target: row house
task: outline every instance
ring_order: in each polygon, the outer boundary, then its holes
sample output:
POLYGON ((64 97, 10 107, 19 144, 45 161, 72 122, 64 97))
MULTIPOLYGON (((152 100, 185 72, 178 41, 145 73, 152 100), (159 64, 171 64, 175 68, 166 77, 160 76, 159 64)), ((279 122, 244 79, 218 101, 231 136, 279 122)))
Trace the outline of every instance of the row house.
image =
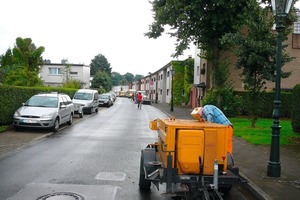
MULTIPOLYGON (((282 69, 286 72, 292 72, 291 76, 281 79, 281 91, 291 91, 296 84, 300 83, 300 28, 300 14, 299 10, 296 14, 298 20, 294 23, 293 30, 292 34, 290 34, 284 44, 288 45, 286 51, 290 56, 295 58, 290 62, 285 64, 282 69)), ((192 103, 193 107, 200 105, 200 100, 204 97, 206 90, 210 90, 212 82, 210 78, 211 76, 208 69, 207 60, 206 60, 197 56, 202 54, 201 49, 195 49, 194 70, 194 87, 192 90, 194 93, 194 99, 197 101, 192 103)), ((229 67, 229 77, 228 79, 232 81, 234 90, 237 91, 244 91, 244 84, 242 80, 244 77, 240 77, 241 71, 234 68, 237 60, 236 56, 229 52, 225 52, 223 56, 228 59, 229 63, 231 63, 229 67)), ((264 90, 269 91, 275 91, 275 82, 270 82, 266 82, 264 90)), ((274 34, 277 34, 274 29, 274 34)))
POLYGON ((41 68, 40 73, 39 75, 45 86, 62 86, 62 84, 70 80, 75 80, 79 81, 82 85, 82 88, 90 88, 90 66, 82 64, 68 64, 65 59, 64 61, 63 59, 61 63, 53 63, 52 64, 50 60, 44 60, 44 64, 41 68))
POLYGON ((171 92, 172 78, 172 74, 171 72, 173 68, 172 67, 172 61, 153 73, 148 73, 148 75, 141 79, 130 83, 130 89, 141 90, 145 90, 149 99, 153 102, 160 103, 170 103, 171 99, 171 92))

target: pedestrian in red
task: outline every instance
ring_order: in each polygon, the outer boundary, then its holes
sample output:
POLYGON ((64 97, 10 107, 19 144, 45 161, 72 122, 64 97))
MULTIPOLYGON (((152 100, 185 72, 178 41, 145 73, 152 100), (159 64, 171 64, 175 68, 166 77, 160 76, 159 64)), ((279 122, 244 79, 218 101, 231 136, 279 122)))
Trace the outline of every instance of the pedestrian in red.
POLYGON ((138 93, 137 98, 138 108, 141 109, 141 106, 143 97, 141 93, 138 93))

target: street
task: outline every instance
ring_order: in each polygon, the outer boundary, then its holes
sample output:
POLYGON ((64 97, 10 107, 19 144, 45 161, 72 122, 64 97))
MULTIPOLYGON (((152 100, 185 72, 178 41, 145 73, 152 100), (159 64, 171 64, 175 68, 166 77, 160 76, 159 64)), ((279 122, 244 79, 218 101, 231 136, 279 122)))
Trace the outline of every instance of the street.
MULTIPOLYGON (((56 199, 121 200, 157 200, 168 199, 161 194, 164 192, 163 186, 159 192, 152 184, 150 192, 141 192, 138 187, 140 156, 140 152, 146 145, 155 141, 157 137, 156 131, 151 131, 148 126, 150 120, 167 117, 164 113, 152 106, 148 105, 142 105, 142 109, 138 109, 136 105, 130 99, 124 98, 118 98, 112 107, 99 109, 99 112, 91 115, 85 115, 83 119, 69 127, 64 128, 58 132, 28 147, 0 159, 0 200, 19 200, 48 199, 52 197, 56 199)), ((247 192, 235 186, 227 199, 252 199, 247 192)))

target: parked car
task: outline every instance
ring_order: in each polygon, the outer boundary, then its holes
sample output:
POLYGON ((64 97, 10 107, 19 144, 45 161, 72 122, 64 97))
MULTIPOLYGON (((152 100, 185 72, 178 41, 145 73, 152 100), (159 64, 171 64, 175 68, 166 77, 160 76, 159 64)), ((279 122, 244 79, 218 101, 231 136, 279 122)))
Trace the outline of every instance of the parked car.
POLYGON ((109 95, 111 94, 100 94, 99 97, 99 107, 109 107, 113 105, 113 100, 111 96, 109 95))
POLYGON ((112 95, 111 96, 113 100, 113 102, 116 100, 117 96, 115 92, 111 91, 108 93, 112 95))
POLYGON ((85 113, 91 114, 93 112, 98 112, 99 101, 98 100, 98 92, 97 90, 87 89, 79 89, 75 94, 72 100, 72 101, 74 105, 74 110, 75 114, 80 114, 78 115, 82 118, 85 113))
POLYGON ((55 132, 59 129, 60 125, 67 123, 71 125, 73 121, 74 107, 71 99, 68 95, 64 94, 56 93, 44 93, 42 94, 38 94, 33 96, 28 100, 14 113, 13 118, 13 125, 15 129, 19 129, 23 127, 36 128, 48 128, 55 132))

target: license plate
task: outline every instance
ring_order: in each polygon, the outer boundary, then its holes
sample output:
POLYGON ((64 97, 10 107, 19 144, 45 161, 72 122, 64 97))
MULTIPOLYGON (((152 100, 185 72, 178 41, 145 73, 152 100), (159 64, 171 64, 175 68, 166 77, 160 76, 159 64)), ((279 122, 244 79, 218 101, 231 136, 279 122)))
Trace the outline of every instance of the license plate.
POLYGON ((36 123, 37 121, 36 120, 28 119, 24 119, 23 122, 26 123, 36 123))

